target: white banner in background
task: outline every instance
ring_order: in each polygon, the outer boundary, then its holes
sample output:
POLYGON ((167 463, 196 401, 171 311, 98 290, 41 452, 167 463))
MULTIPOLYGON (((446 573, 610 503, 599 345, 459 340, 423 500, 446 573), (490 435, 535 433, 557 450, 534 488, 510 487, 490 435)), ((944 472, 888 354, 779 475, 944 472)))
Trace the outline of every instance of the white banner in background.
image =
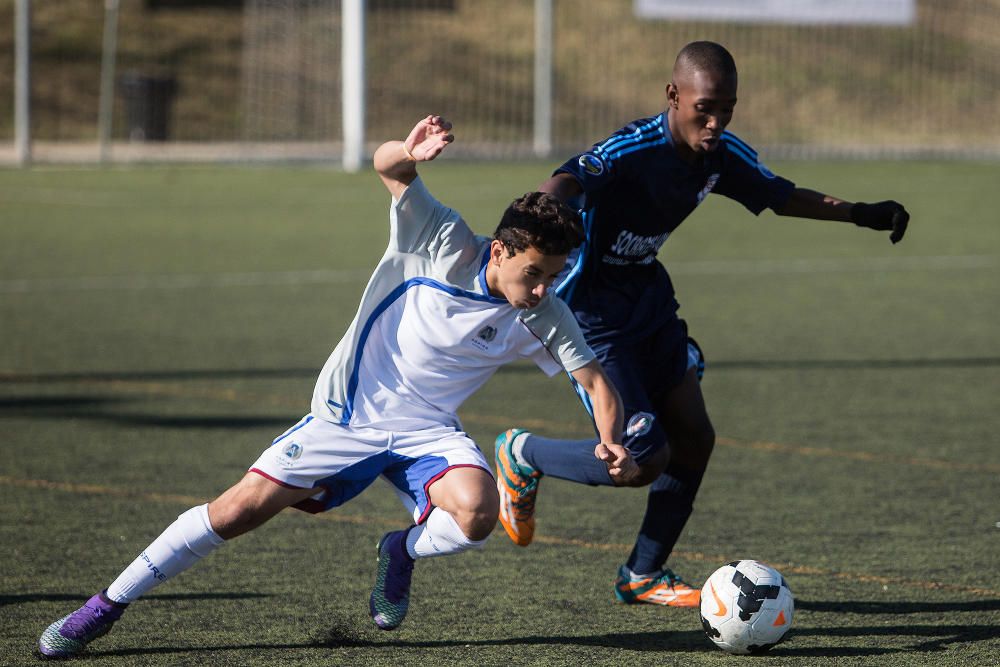
POLYGON ((748 23, 815 24, 910 25, 916 20, 916 0, 634 0, 634 10, 637 17, 649 19, 672 19, 748 23))

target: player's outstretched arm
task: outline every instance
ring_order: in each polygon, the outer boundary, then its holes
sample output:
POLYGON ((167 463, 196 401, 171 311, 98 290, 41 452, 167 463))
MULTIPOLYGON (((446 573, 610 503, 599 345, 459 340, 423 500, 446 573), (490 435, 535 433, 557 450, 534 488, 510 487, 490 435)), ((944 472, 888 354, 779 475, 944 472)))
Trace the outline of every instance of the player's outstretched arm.
POLYGON ((375 151, 374 166, 381 179, 394 198, 398 199, 406 188, 417 176, 416 163, 435 159, 455 138, 451 132, 452 124, 441 116, 430 115, 417 123, 404 141, 390 141, 383 144, 375 151))
POLYGON ((588 393, 593 409, 594 419, 601 441, 595 448, 595 456, 607 464, 609 474, 616 485, 626 485, 640 473, 640 469, 626 448, 621 444, 623 436, 624 409, 619 395, 597 360, 593 360, 583 367, 571 373, 575 381, 588 393))
POLYGON ((890 232, 890 240, 894 244, 902 240, 908 226, 909 214, 900 203, 890 200, 874 203, 852 203, 818 192, 802 188, 795 188, 784 207, 776 212, 780 215, 825 220, 852 222, 861 227, 890 232))

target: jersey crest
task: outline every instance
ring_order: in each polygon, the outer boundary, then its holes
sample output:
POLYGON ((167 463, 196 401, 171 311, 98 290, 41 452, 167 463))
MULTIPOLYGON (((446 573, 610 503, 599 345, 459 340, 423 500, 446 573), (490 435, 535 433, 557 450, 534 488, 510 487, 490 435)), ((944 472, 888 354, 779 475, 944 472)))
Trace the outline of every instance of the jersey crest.
POLYGON ((602 174, 604 171, 604 163, 600 158, 590 153, 583 153, 578 160, 578 164, 589 174, 595 176, 602 174))

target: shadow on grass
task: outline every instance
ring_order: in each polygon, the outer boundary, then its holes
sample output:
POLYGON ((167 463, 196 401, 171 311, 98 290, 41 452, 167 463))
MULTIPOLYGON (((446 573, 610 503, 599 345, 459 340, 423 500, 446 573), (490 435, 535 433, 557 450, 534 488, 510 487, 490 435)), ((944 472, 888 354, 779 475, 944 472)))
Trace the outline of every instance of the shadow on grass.
MULTIPOLYGON (((41 396, 0 398, 0 417, 12 417, 43 418, 47 420, 68 419, 107 423, 124 426, 188 429, 241 429, 259 427, 266 427, 276 431, 283 431, 299 420, 302 416, 213 415, 202 416, 184 415, 173 416, 160 414, 117 412, 110 408, 141 400, 137 399, 89 395, 60 395, 56 396, 41 396)), ((309 407, 304 402, 303 409, 309 407)))
MULTIPOLYGON (((257 643, 194 647, 172 647, 166 646, 91 652, 92 656, 128 656, 231 651, 252 651, 359 648, 382 649, 429 649, 483 647, 580 646, 658 653, 683 652, 717 652, 701 631, 616 633, 565 636, 537 635, 492 639, 395 640, 390 636, 368 628, 335 627, 312 642, 276 644, 257 643)), ((815 628, 791 631, 788 641, 775 648, 771 653, 776 657, 852 657, 875 656, 906 652, 942 652, 951 644, 964 644, 997 639, 997 627, 990 625, 895 625, 897 626, 815 628), (903 647, 867 646, 827 646, 805 647, 795 646, 797 637, 837 638, 888 637, 898 639, 918 638, 918 643, 903 647)), ((876 643, 869 639, 865 643, 876 643)))
POLYGON ((45 414, 52 412, 65 412, 77 410, 91 409, 107 405, 127 403, 133 400, 128 398, 88 395, 56 395, 48 396, 6 397, 0 399, 0 416, 33 416, 40 413, 45 414))
MULTIPOLYGON (((814 636, 819 637, 854 637, 929 638, 906 648, 907 651, 930 652, 946 651, 948 644, 967 644, 998 639, 998 628, 994 625, 971 625, 967 624, 941 625, 907 625, 818 628, 812 628, 792 630, 794 637, 814 636)), ((837 655, 837 653, 825 653, 826 649, 797 649, 791 648, 786 652, 790 655, 837 655)), ((828 649, 835 651, 840 649, 828 649)))
MULTIPOLYGON (((83 382, 146 381, 168 381, 285 378, 315 378, 321 370, 320 366, 308 367, 230 369, 193 369, 94 371, 35 373, 0 373, 0 384, 50 384, 83 382)), ((870 359, 844 359, 812 360, 808 359, 754 360, 709 360, 709 368, 723 370, 792 370, 813 369, 824 370, 954 368, 976 368, 1000 366, 1000 357, 958 357, 952 358, 870 359)), ((534 374, 539 372, 533 364, 523 362, 506 365, 497 372, 503 374, 534 374)))
POLYGON ((957 602, 917 602, 907 601, 885 602, 861 601, 821 601, 795 600, 795 609, 819 612, 848 613, 863 614, 900 614, 946 612, 972 612, 995 611, 1000 610, 1000 599, 965 601, 957 602))
POLYGON ((145 381, 239 379, 274 378, 302 378, 318 376, 321 368, 317 366, 309 368, 213 369, 141 370, 59 372, 45 373, 0 373, 0 384, 50 384, 84 382, 145 381))
MULTIPOLYGON (((93 594, 72 593, 68 594, 60 593, 27 593, 10 595, 6 594, 0 595, 0 607, 10 605, 41 602, 61 602, 76 603, 78 608, 93 594)), ((175 601, 182 600, 231 600, 268 598, 269 594, 236 592, 206 592, 204 593, 165 594, 153 594, 147 595, 142 599, 175 601)))
POLYGON ((309 642, 280 644, 266 644, 260 643, 194 647, 154 647, 105 651, 88 651, 89 656, 126 656, 229 651, 256 651, 267 650, 364 648, 393 650, 404 649, 430 649, 501 646, 558 646, 562 645, 585 646, 660 652, 701 652, 717 650, 707 640, 701 631, 688 631, 665 633, 649 632, 575 636, 532 636, 497 639, 425 640, 394 640, 388 635, 383 639, 376 639, 375 630, 352 632, 337 628, 328 632, 326 636, 309 642))

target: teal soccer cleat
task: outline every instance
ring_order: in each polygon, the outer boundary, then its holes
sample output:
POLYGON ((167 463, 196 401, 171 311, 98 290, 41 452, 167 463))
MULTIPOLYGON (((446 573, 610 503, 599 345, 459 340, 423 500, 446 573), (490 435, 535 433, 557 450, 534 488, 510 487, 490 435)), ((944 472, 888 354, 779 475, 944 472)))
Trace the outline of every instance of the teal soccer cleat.
POLYGON ((370 613, 376 625, 382 630, 393 630, 401 624, 407 614, 412 573, 414 560, 407 551, 406 544, 407 530, 386 533, 377 544, 378 560, 375 584, 370 596, 370 613))

